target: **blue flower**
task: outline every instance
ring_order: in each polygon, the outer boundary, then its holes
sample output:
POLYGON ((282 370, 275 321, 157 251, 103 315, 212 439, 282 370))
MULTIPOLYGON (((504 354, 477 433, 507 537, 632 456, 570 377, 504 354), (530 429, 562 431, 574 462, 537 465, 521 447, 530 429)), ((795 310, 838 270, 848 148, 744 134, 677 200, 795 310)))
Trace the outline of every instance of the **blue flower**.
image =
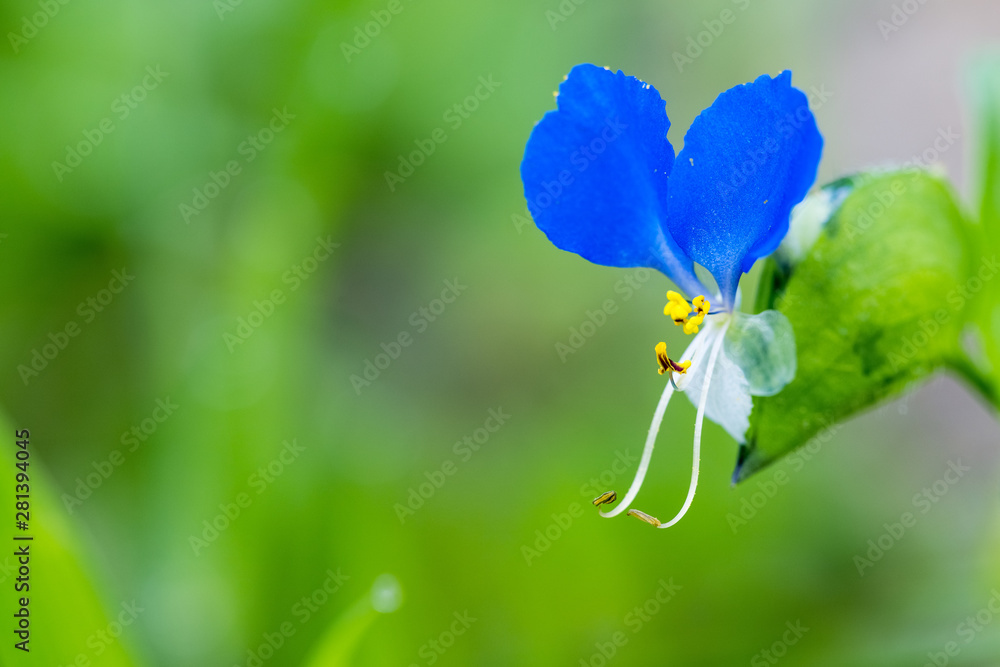
MULTIPOLYGON (((805 95, 791 85, 791 72, 785 71, 773 78, 766 75, 724 92, 694 120, 684 139, 684 148, 676 157, 666 135, 670 125, 663 100, 655 87, 622 73, 584 63, 573 68, 557 92, 557 107, 536 124, 527 143, 521 171, 528 207, 536 224, 556 246, 604 266, 657 268, 687 296, 669 291, 665 313, 688 334, 700 332, 677 362, 670 359, 662 342, 655 350, 660 372, 668 378, 634 483, 618 507, 602 515, 611 517, 627 509, 642 483, 667 403, 675 388, 698 396, 694 462, 688 498, 678 516, 666 523, 633 509, 628 513, 661 527, 672 525, 688 510, 696 489, 702 420, 706 414, 740 440, 746 431, 752 396, 776 393, 794 376, 794 337, 786 320, 772 310, 754 317, 737 313, 739 279, 758 259, 774 252, 788 231, 791 211, 804 198, 815 179, 823 143, 805 95), (717 291, 708 290, 694 271, 697 262, 714 278, 717 291), (712 301, 722 308, 710 311, 712 301)), ((615 500, 604 494, 601 503, 615 500)))

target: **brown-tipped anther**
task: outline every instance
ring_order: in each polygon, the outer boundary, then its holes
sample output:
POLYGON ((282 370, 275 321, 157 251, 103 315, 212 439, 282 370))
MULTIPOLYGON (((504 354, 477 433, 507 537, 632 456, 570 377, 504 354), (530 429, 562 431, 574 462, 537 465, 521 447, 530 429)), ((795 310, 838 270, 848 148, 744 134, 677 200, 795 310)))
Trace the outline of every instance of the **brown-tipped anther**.
POLYGON ((630 509, 627 513, 628 515, 641 520, 655 527, 661 526, 661 521, 655 517, 641 511, 634 509, 630 509))
POLYGON ((659 368, 658 369, 659 374, 663 374, 672 371, 672 362, 669 358, 666 352, 666 345, 664 342, 660 342, 655 348, 655 352, 659 368))
POLYGON ((684 361, 679 363, 673 360, 667 355, 666 346, 665 342, 661 342, 656 345, 655 350, 657 360, 659 368, 658 369, 659 374, 674 373, 685 374, 687 370, 691 365, 691 361, 684 361))
POLYGON ((617 500, 617 496, 615 491, 611 490, 603 493, 592 501, 594 506, 599 506, 615 502, 617 500))

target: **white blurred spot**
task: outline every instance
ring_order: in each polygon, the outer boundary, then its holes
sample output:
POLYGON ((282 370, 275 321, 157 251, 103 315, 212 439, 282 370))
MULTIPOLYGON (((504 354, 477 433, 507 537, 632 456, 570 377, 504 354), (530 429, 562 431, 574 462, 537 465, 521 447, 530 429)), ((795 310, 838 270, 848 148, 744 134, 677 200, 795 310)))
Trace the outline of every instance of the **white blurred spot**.
POLYGON ((385 573, 376 578, 372 586, 371 593, 371 603, 373 608, 380 613, 391 613, 397 610, 401 604, 402 600, 402 592, 400 584, 394 575, 385 573))

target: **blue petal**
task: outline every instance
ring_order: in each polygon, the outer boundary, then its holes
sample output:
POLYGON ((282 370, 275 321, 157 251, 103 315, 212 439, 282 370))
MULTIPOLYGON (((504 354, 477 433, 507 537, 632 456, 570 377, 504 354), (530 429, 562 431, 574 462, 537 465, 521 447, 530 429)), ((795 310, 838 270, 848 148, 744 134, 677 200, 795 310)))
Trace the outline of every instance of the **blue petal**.
POLYGON ((697 117, 685 137, 685 146, 678 156, 669 183, 668 226, 670 233, 687 255, 710 271, 717 281, 726 306, 732 309, 739 278, 758 258, 773 252, 787 232, 790 210, 805 196, 815 179, 823 144, 805 95, 791 85, 791 72, 785 70, 775 79, 765 75, 721 94, 714 103, 697 117))
POLYGON ((520 170, 529 209, 537 225, 558 248, 579 254, 593 263, 619 267, 645 266, 661 270, 691 297, 705 291, 694 274, 692 260, 681 251, 664 226, 668 179, 674 160, 673 148, 666 139, 669 124, 664 103, 656 89, 635 78, 589 64, 575 66, 560 87, 557 99, 557 110, 548 112, 532 131, 520 170))

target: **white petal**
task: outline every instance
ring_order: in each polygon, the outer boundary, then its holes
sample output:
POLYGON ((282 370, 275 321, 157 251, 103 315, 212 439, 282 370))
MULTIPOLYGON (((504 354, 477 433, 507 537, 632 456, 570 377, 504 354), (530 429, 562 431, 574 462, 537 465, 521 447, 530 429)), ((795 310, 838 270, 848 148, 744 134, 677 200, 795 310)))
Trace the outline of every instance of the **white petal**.
POLYGON ((749 394, 756 396, 770 396, 778 393, 795 377, 797 362, 794 331, 790 322, 784 314, 774 310, 770 310, 754 315, 735 313, 733 321, 726 334, 724 349, 728 358, 740 367, 748 383, 749 394))
MULTIPOLYGON (((745 434, 749 426, 749 418, 752 408, 752 402, 747 379, 740 367, 731 359, 724 344, 721 348, 717 358, 705 405, 705 414, 708 418, 721 426, 738 442, 743 443, 745 434)), ((686 375, 686 382, 680 385, 691 402, 696 405, 701 396, 702 386, 706 375, 709 355, 703 353, 694 359, 691 368, 686 375)), ((712 340, 719 335, 724 324, 723 318, 709 320, 712 340)), ((703 349, 706 353, 710 346, 706 345, 703 349)))
POLYGON ((850 188, 831 188, 822 189, 808 196, 793 208, 790 215, 789 230, 775 254, 783 262, 794 266, 804 259, 821 234, 823 228, 839 207, 850 191, 850 188))

